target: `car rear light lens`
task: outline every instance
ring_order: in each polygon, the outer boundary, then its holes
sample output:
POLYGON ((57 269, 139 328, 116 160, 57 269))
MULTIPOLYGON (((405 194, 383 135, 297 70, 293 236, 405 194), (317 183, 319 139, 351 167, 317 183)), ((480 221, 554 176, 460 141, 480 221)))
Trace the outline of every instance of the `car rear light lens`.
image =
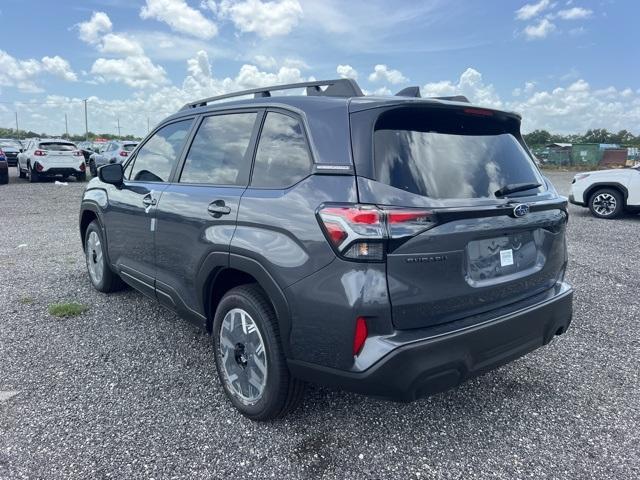
POLYGON ((86 166, 84 162, 83 161, 80 165, 80 171, 84 172, 86 170, 86 166))
POLYGON ((482 109, 476 108, 466 108, 463 110, 465 114, 481 116, 492 116, 494 115, 493 111, 489 110, 482 109))
POLYGON ((367 338, 368 334, 368 330, 365 317, 358 317, 356 320, 353 345, 353 355, 356 356, 360 354, 367 338))
POLYGON ((126 157, 128 156, 128 152, 124 151, 122 151, 118 154, 122 157, 126 157))
POLYGON ((383 209, 372 205, 350 204, 348 205, 328 205, 321 208, 318 212, 319 221, 325 233, 333 248, 346 259, 361 261, 383 261, 386 252, 388 240, 408 238, 417 234, 435 225, 434 213, 428 210, 411 208, 393 208, 383 209))
POLYGON ((46 156, 48 152, 41 150, 38 149, 34 151, 34 155, 37 156, 46 156))
POLYGON ((40 172, 43 171, 44 167, 40 164, 41 163, 35 162, 35 167, 36 171, 40 172))

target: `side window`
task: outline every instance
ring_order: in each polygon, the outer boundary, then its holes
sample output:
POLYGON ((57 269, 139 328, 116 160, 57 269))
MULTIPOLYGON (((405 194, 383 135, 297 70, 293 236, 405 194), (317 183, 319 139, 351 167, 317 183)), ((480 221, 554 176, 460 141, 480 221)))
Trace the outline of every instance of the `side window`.
POLYGON ((262 130, 257 150, 251 184, 256 187, 279 188, 284 188, 292 185, 308 175, 311 168, 311 159, 301 123, 296 119, 290 116, 274 112, 268 112, 262 130))
POLYGON ((173 168, 177 162, 186 138, 191 128, 192 118, 167 125, 156 132, 142 147, 138 152, 132 164, 127 166, 129 180, 152 182, 167 182, 173 168))
POLYGON ((247 185, 250 166, 250 160, 246 155, 257 115, 257 113, 239 113, 206 117, 198 129, 188 153, 180 179, 181 183, 203 183, 217 185, 247 185))

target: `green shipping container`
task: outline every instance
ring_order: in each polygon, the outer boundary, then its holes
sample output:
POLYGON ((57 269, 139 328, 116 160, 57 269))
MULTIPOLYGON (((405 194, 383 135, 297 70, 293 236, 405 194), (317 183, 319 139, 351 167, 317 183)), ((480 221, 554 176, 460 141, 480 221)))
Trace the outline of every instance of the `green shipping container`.
POLYGON ((602 151, 599 146, 599 144, 593 143, 588 144, 573 144, 571 152, 571 161, 572 165, 580 165, 591 166, 598 165, 602 158, 602 151))
POLYGON ((549 151, 546 163, 553 164, 551 165, 565 166, 570 165, 571 158, 570 154, 570 150, 566 149, 549 149, 549 151))

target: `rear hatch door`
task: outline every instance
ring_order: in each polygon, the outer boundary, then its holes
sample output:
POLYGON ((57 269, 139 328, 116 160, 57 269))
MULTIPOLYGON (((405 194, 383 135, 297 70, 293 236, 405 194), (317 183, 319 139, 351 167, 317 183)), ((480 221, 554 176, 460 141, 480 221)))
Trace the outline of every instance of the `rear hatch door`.
MULTIPOLYGON (((390 225, 387 259, 387 273, 394 325, 399 329, 421 328, 454 321, 514 303, 553 287, 563 274, 566 262, 564 232, 567 219, 565 199, 558 196, 534 165, 519 134, 519 118, 509 114, 460 106, 395 108, 378 112, 373 119, 352 115, 352 125, 362 122, 370 124, 373 137, 371 143, 372 169, 356 164, 360 201, 386 207, 420 208, 430 213, 430 221, 421 231, 397 229, 390 225)), ((362 162, 358 148, 354 145, 356 160, 362 162)))

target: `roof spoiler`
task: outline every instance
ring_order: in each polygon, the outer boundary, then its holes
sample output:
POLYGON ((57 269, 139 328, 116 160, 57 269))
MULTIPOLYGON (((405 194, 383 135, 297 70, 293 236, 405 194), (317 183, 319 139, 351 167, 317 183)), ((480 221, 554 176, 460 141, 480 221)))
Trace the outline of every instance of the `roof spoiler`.
POLYGON ((434 97, 430 97, 437 100, 453 101, 458 102, 470 103, 467 97, 462 95, 458 95, 454 96, 434 97))
POLYGON ((206 98, 184 105, 181 110, 205 106, 210 103, 224 99, 253 95, 257 98, 271 97, 271 92, 294 89, 305 88, 307 96, 352 97, 357 97, 364 96, 363 92, 355 81, 351 79, 336 79, 332 80, 328 80, 296 83, 292 84, 278 85, 252 89, 216 96, 206 98), (323 85, 326 89, 322 90, 323 85))
POLYGON ((403 89, 395 94, 395 96, 401 96, 408 97, 421 98, 420 90, 419 86, 411 86, 403 89))

